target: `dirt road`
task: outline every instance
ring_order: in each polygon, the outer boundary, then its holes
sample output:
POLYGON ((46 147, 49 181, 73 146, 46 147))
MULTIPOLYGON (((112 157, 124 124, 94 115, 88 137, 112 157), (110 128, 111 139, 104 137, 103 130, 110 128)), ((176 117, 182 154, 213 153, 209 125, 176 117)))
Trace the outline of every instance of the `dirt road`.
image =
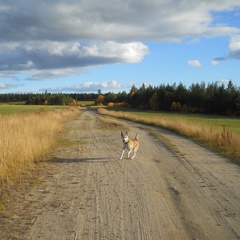
POLYGON ((232 164, 223 158, 187 139, 167 131, 147 127, 143 125, 120 120, 116 120, 120 125, 108 123, 107 125, 101 120, 95 112, 86 110, 82 112, 79 118, 69 123, 64 138, 64 145, 55 152, 49 165, 44 183, 30 193, 28 198, 32 219, 31 225, 26 233, 25 239, 60 240, 87 239, 123 239, 127 240, 144 239, 183 240, 206 239, 213 240, 240 239, 240 167, 232 164), (133 161, 126 158, 119 160, 122 144, 119 133, 128 129, 131 135, 139 134, 140 144, 139 152, 133 161), (172 147, 167 146, 154 136, 152 131, 157 132, 170 141, 172 147))

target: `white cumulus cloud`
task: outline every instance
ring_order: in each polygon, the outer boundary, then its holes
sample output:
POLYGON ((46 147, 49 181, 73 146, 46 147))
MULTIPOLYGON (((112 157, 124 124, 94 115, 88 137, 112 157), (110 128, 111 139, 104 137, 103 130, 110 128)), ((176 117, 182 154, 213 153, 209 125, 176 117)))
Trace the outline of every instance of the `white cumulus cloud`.
POLYGON ((15 84, 1 83, 0 81, 0 89, 10 89, 14 87, 15 88, 23 85, 21 84, 15 84))
POLYGON ((237 59, 240 60, 240 34, 238 35, 232 36, 229 44, 230 53, 229 54, 229 58, 233 59, 237 59))
POLYGON ((240 35, 234 35, 233 37, 232 35, 229 45, 230 51, 236 52, 234 51, 240 51, 240 35))
POLYGON ((150 53, 147 46, 139 42, 123 43, 111 41, 101 42, 103 41, 87 42, 89 43, 84 45, 77 42, 69 42, 31 41, 29 42, 20 43, 12 45, 5 43, 5 49, 2 49, 0 57, 0 70, 8 73, 19 72, 31 75, 31 79, 42 80, 40 79, 54 78, 61 76, 65 76, 72 75, 86 71, 87 68, 102 65, 118 63, 138 63, 143 61, 145 55, 150 53))
POLYGON ((202 65, 200 61, 198 60, 190 60, 189 59, 188 64, 194 67, 201 67, 202 65))
MULTIPOLYGON (((80 84, 76 84, 70 87, 61 87, 46 89, 50 92, 97 92, 100 88, 102 92, 103 91, 108 91, 117 90, 121 88, 121 86, 117 81, 113 80, 109 81, 101 82, 93 82, 95 81, 88 82, 84 82, 80 84)), ((40 89, 40 91, 44 91, 44 89, 40 89)))
POLYGON ((217 81, 219 82, 217 83, 224 84, 228 84, 230 80, 225 79, 221 79, 217 81))
POLYGON ((211 63, 211 65, 218 65, 219 63, 220 62, 216 60, 212 60, 211 63))

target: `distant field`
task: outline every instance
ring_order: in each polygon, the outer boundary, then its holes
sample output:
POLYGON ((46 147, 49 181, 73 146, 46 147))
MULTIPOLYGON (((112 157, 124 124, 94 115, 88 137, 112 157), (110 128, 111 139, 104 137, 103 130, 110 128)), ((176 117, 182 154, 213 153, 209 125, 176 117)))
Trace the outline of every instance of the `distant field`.
POLYGON ((28 113, 40 111, 45 110, 50 111, 58 109, 65 109, 69 107, 67 106, 49 106, 31 105, 21 105, 5 104, 1 104, 0 107, 0 115, 15 114, 24 113, 28 113))
POLYGON ((234 133, 240 133, 240 118, 230 118, 218 116, 213 116, 193 114, 183 114, 163 113, 156 113, 150 112, 146 113, 142 112, 135 112, 134 114, 138 116, 151 118, 155 118, 155 117, 168 119, 172 121, 176 120, 177 121, 182 120, 183 122, 196 124, 197 125, 201 127, 202 126, 212 126, 215 128, 219 128, 219 130, 222 130, 224 126, 226 128, 230 131, 234 133))
POLYGON ((94 101, 78 101, 77 103, 80 105, 85 106, 89 106, 94 104, 94 101))
MULTIPOLYGON (((133 114, 137 117, 147 119, 163 119, 167 121, 176 122, 182 122, 194 124, 200 126, 211 126, 220 130, 222 130, 224 126, 226 128, 233 133, 240 134, 240 118, 228 117, 219 116, 213 115, 189 114, 173 113, 155 112, 147 111, 133 111, 128 109, 124 109, 120 108, 119 110, 125 113, 133 114)), ((111 107, 107 109, 111 111, 111 107)), ((115 109, 113 108, 113 110, 117 110, 115 109)))

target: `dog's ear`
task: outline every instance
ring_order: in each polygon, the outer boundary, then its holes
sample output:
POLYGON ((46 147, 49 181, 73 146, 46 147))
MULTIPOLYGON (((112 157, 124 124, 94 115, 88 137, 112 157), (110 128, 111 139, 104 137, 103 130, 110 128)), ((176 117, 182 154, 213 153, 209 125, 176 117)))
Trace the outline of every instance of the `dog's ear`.
POLYGON ((121 132, 121 137, 123 137, 123 132, 121 132))
POLYGON ((126 135, 128 135, 128 132, 126 130, 126 135))

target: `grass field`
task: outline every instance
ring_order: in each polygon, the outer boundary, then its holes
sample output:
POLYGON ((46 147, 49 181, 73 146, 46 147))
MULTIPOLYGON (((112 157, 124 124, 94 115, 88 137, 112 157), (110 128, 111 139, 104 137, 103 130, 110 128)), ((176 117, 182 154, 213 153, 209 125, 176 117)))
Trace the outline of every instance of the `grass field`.
POLYGON ((107 109, 98 109, 99 113, 104 114, 110 115, 116 117, 144 123, 168 129, 183 135, 194 139, 199 141, 205 145, 216 150, 220 153, 238 163, 240 163, 240 118, 229 118, 218 116, 199 115, 191 114, 160 113, 158 112, 134 111, 130 109, 120 109, 118 110, 109 108, 107 109))
POLYGON ((1 104, 0 107, 0 115, 16 114, 23 113, 29 113, 41 111, 50 111, 60 109, 65 109, 69 107, 67 106, 53 106, 49 105, 45 106, 35 105, 24 105, 6 104, 1 104))
POLYGON ((127 114, 134 114, 136 117, 150 119, 163 119, 173 121, 182 121, 188 123, 188 122, 200 126, 204 126, 208 125, 221 130, 225 127, 230 131, 237 134, 239 133, 240 135, 240 118, 226 117, 221 116, 217 115, 213 115, 193 114, 185 114, 160 112, 146 111, 134 111, 130 109, 124 108, 108 108, 109 111, 121 112, 122 114, 126 113, 127 114))
POLYGON ((82 106, 90 106, 94 104, 96 102, 94 101, 79 101, 76 103, 82 106))
POLYGON ((182 121, 188 123, 195 124, 201 127, 202 126, 210 126, 220 130, 222 130, 224 126, 226 128, 233 133, 240 134, 240 118, 233 118, 217 116, 208 115, 190 114, 186 114, 166 113, 146 112, 134 112, 135 115, 140 117, 152 119, 156 118, 160 118, 173 121, 182 121))

